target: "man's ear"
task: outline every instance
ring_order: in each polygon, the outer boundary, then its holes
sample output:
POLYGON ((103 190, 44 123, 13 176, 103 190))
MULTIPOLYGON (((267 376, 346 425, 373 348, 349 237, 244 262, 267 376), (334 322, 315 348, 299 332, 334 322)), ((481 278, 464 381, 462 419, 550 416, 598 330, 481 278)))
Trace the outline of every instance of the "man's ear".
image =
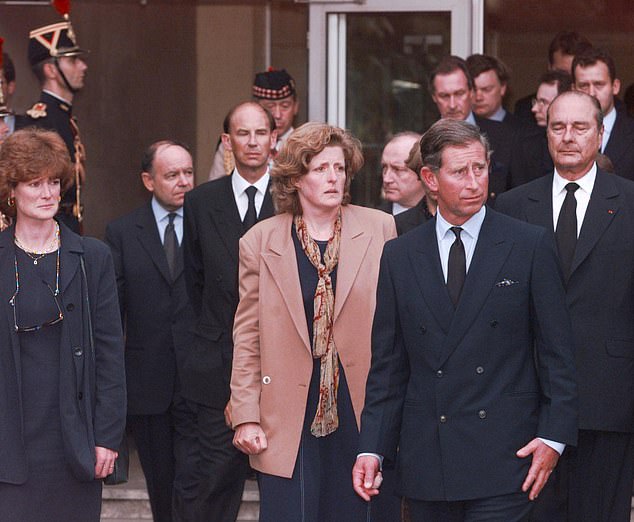
POLYGON ((142 172, 141 175, 142 181, 145 187, 148 191, 153 192, 154 190, 154 182, 153 178, 151 174, 147 172, 142 172))
POLYGON ((229 134, 225 133, 221 133, 221 140, 225 150, 232 151, 232 148, 229 134))
POLYGON ((438 189, 438 184, 436 175, 429 167, 423 166, 420 171, 420 175, 422 179, 432 192, 436 192, 438 189))

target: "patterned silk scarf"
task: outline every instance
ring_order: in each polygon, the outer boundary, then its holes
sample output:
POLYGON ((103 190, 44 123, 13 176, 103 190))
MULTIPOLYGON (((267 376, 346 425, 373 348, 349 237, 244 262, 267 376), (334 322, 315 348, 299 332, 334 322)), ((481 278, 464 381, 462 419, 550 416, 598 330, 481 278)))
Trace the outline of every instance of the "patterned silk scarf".
POLYGON ((305 223, 301 215, 294 216, 294 222, 298 238, 305 254, 312 264, 317 270, 319 278, 314 298, 313 338, 312 349, 313 358, 320 358, 320 387, 318 408, 311 426, 311 433, 316 437, 323 437, 333 432, 338 428, 337 395, 339 380, 339 372, 338 357, 333 335, 333 323, 335 298, 330 274, 338 264, 341 233, 341 212, 339 212, 332 237, 328 241, 322 262, 319 247, 309 234, 305 223))

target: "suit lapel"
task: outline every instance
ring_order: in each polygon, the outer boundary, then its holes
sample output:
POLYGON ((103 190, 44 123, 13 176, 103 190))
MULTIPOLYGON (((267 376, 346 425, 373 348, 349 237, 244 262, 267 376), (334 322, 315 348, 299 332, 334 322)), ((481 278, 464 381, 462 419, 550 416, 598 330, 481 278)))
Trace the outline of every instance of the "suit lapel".
POLYGON ((270 192, 271 184, 270 180, 265 194, 262 206, 258 215, 258 221, 261 221, 274 215, 275 213, 272 197, 270 192))
POLYGON ((171 284, 172 280, 169 270, 165 253, 158 230, 155 217, 151 207, 151 203, 148 203, 144 208, 136 224, 137 230, 137 237, 140 243, 165 280, 171 284))
POLYGON ((525 220, 530 223, 542 226, 554 234, 553 223, 552 192, 553 174, 540 178, 538 183, 536 183, 533 189, 527 196, 528 200, 526 207, 526 213, 525 220))
POLYGON ((487 208, 487 213, 480 232, 472 260, 467 275, 460 300, 454 314, 449 333, 444 343, 440 365, 442 365, 455 349, 465 335, 482 308, 495 284, 496 279, 511 250, 513 243, 512 238, 506 238, 498 229, 496 225, 496 217, 491 210, 487 208))
POLYGON ((286 214, 280 225, 271 235, 268 249, 263 252, 262 257, 276 284, 282 296, 298 334, 308 351, 312 352, 308 337, 308 329, 305 316, 295 250, 291 234, 292 218, 291 214, 286 214))
POLYGON ((339 257, 340 261, 337 267, 337 284, 335 300, 334 321, 336 321, 343 307, 358 273, 372 238, 370 234, 364 233, 362 226, 357 219, 346 207, 342 207, 342 221, 340 251, 339 257))
POLYGON ((435 230, 436 219, 432 219, 412 233, 416 238, 409 250, 409 258, 411 265, 411 269, 425 301, 438 322, 444 333, 448 333, 454 313, 454 309, 447 290, 443 275, 435 230))
POLYGON ((14 227, 10 226, 4 233, 0 234, 0 288, 6 289, 6 293, 3 293, 0 297, 2 306, 5 310, 6 331, 10 339, 12 352, 15 366, 17 373, 16 378, 21 390, 21 368, 19 342, 14 327, 14 320, 13 309, 9 302, 9 300, 13 294, 16 285, 14 260, 15 260, 13 243, 14 231, 14 227))
POLYGON ((238 247, 238 240, 243 234, 243 228, 232 187, 231 180, 231 176, 224 178, 225 182, 221 190, 214 192, 214 200, 210 202, 210 206, 209 210, 213 224, 216 228, 217 232, 234 262, 238 263, 239 252, 238 247))
POLYGON ((571 267, 570 276, 587 257, 612 221, 618 212, 619 208, 619 190, 610 175, 598 170, 594 186, 578 239, 571 267))

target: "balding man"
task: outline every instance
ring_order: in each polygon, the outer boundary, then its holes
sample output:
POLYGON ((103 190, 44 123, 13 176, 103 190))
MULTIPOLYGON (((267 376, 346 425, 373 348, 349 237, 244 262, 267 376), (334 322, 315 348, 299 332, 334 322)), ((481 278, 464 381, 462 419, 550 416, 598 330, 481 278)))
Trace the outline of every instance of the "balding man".
POLYGON ((200 441, 199 472, 203 478, 198 497, 197 521, 234 522, 237 516, 248 466, 247 457, 232 445, 233 432, 225 423, 223 412, 229 400, 233 344, 232 336, 234 316, 238 303, 238 243, 243 234, 256 222, 273 215, 274 211, 269 189, 269 158, 276 141, 275 122, 272 115, 257 102, 244 102, 231 109, 224 120, 223 146, 235 157, 235 167, 232 174, 203 184, 189 193, 185 200, 185 272, 189 293, 197 319, 196 338, 183 373, 184 388, 183 393, 196 415, 192 418, 191 430, 196 432, 200 441))
POLYGON ((424 196, 424 189, 419 174, 413 171, 407 166, 406 161, 412 148, 420 139, 421 135, 414 132, 402 132, 395 135, 384 147, 381 159, 382 177, 382 189, 385 202, 382 209, 394 215, 401 213, 417 205, 424 196))
POLYGON ((625 522, 630 520, 632 485, 634 477, 634 235, 634 183, 598 168, 595 159, 603 137, 603 116, 598 100, 582 92, 571 91, 559 95, 549 106, 547 129, 548 146, 554 163, 554 172, 502 195, 498 201, 498 209, 515 217, 546 228, 557 240, 559 261, 565 280, 567 302, 570 312, 574 336, 579 396, 579 434, 577 447, 567 449, 554 477, 552 487, 546 489, 538 502, 536 520, 552 522, 625 522))

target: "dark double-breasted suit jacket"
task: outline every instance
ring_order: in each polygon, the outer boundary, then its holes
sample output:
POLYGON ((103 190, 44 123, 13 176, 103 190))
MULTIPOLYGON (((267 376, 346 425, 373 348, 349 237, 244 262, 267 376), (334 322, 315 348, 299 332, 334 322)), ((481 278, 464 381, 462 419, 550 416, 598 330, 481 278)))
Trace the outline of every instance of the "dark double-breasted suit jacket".
MULTIPOLYGON (((579 235, 569 278, 566 284, 567 298, 574 334, 579 396, 579 428, 588 430, 634 432, 634 182, 598 170, 594 187, 579 235)), ((511 191, 500 200, 500 210, 518 218, 541 226, 553 234, 552 185, 552 174, 511 191)))
POLYGON ((577 442, 576 392, 570 323, 564 302, 564 291, 551 238, 541 229, 487 210, 457 309, 453 307, 444 280, 436 238, 435 219, 386 244, 381 263, 372 338, 372 360, 361 423, 360 451, 384 455, 387 466, 397 458, 400 493, 406 497, 432 501, 451 501, 488 497, 519 492, 531 459, 519 459, 514 453, 537 436, 568 444, 577 442))
MULTIPOLYGON (((233 354, 233 331, 234 315, 239 301, 238 284, 239 240, 244 231, 232 189, 231 175, 200 185, 187 194, 185 201, 185 225, 184 234, 185 272, 189 294, 194 308, 196 319, 195 338, 191 355, 184 369, 183 382, 183 395, 190 400, 215 408, 224 408, 229 399, 230 389, 231 366, 233 354)), ((261 220, 274 215, 272 199, 268 189, 257 219, 261 220)))
POLYGON ((174 279, 170 273, 164 249, 150 202, 109 224, 106 231, 106 241, 112 250, 116 272, 120 306, 126 339, 126 370, 128 397, 128 413, 132 415, 158 415, 167 411, 179 386, 178 374, 192 348, 194 322, 193 311, 187 293, 181 255, 174 279))

